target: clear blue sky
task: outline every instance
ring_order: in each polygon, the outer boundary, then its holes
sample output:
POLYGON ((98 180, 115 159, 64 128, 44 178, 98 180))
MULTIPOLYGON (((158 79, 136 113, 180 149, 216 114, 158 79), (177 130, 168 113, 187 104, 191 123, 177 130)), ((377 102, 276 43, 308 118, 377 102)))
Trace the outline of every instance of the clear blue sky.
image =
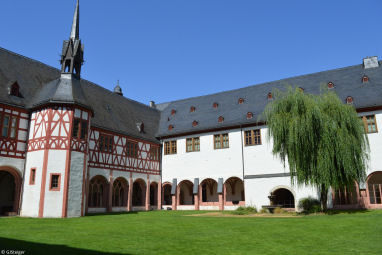
MULTIPOLYGON (((81 18, 80 35, 85 47, 85 61, 82 77, 112 90, 119 78, 125 96, 144 103, 153 100, 158 103, 223 91, 293 76, 353 65, 362 63, 362 57, 378 55, 382 57, 382 0, 318 0, 314 1, 300 0, 261 0, 103 0, 81 0, 81 18)), ((7 49, 57 67, 63 40, 69 37, 71 24, 76 0, 10 0, 0 2, 0 46, 7 49)))

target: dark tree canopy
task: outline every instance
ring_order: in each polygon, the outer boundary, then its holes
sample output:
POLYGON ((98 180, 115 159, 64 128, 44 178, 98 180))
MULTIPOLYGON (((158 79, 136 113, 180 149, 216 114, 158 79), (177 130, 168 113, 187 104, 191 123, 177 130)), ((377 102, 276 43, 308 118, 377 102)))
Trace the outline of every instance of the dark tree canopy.
POLYGON ((273 140, 273 154, 278 155, 284 164, 288 163, 293 183, 312 185, 320 190, 324 209, 326 205, 326 196, 329 186, 335 189, 354 184, 354 181, 365 181, 367 164, 369 159, 369 143, 364 128, 353 106, 344 104, 335 93, 327 90, 320 95, 305 94, 302 90, 289 88, 286 92, 275 91, 275 99, 267 105, 264 113, 268 127, 268 138, 273 140))

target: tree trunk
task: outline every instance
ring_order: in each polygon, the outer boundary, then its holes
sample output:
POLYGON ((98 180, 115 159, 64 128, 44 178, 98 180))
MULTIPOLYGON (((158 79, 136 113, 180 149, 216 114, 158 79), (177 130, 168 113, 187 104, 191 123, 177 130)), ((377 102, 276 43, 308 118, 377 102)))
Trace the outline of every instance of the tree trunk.
POLYGON ((320 196, 321 208, 323 212, 326 212, 327 208, 327 199, 328 189, 325 185, 321 185, 320 194, 320 196))

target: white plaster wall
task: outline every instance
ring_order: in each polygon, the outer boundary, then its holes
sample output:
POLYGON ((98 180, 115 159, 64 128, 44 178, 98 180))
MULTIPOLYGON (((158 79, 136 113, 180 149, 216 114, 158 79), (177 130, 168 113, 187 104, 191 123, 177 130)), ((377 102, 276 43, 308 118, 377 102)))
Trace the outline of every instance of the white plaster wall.
POLYGON ((39 206, 42 174, 42 167, 43 163, 44 151, 43 150, 37 151, 27 153, 27 156, 25 170, 26 168, 25 174, 24 181, 22 202, 21 211, 20 215, 30 217, 38 217, 39 206), (30 175, 30 168, 36 168, 35 185, 29 185, 30 175))
POLYGON ((63 200, 64 188, 65 172, 66 156, 67 151, 63 150, 49 150, 49 151, 46 180, 45 194, 44 209, 44 217, 62 217, 63 200), (60 187, 60 191, 49 191, 50 185, 50 174, 52 173, 61 174, 60 187))
POLYGON ((291 185, 291 181, 290 177, 274 177, 270 178, 245 179, 245 190, 246 206, 254 206, 259 210, 265 205, 270 205, 269 196, 271 192, 278 188, 286 188, 290 190, 294 194, 295 202, 296 209, 297 209, 298 201, 302 198, 310 196, 315 198, 319 197, 316 189, 312 187, 307 187, 303 186, 299 187, 291 185))
POLYGON ((368 134, 369 143, 370 147, 370 164, 367 173, 368 175, 375 171, 382 171, 382 118, 382 111, 374 111, 376 112, 371 112, 359 114, 360 116, 369 115, 375 114, 376 116, 377 125, 378 129, 378 133, 374 133, 368 134))
POLYGON ((68 200, 68 206, 67 217, 77 217, 81 216, 81 209, 82 197, 83 183, 84 161, 84 153, 80 152, 76 152, 72 151, 71 154, 70 175, 69 179, 68 200))
MULTIPOLYGON (((223 132, 209 133, 197 135, 181 137, 177 138, 177 154, 169 155, 162 155, 162 170, 163 182, 167 181, 171 183, 173 178, 177 178, 178 184, 183 180, 189 180, 193 182, 195 178, 200 178, 200 183, 207 178, 211 178, 217 181, 219 177, 225 180, 231 177, 237 177, 242 178, 243 174, 242 169, 241 136, 240 129, 223 132), (214 149, 213 135, 221 133, 229 133, 229 148, 223 149, 214 149), (200 152, 186 152, 186 138, 199 137, 200 137, 200 152)), ((171 141, 172 139, 162 141, 171 141)))

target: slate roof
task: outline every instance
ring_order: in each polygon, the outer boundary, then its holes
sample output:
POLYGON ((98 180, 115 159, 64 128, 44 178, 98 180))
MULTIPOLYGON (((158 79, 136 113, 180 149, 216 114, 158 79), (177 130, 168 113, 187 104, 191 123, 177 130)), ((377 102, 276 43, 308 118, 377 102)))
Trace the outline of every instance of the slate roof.
POLYGON ((2 103, 27 109, 29 110, 34 107, 47 102, 67 102, 71 100, 77 104, 90 106, 94 113, 91 124, 93 126, 138 138, 158 143, 158 140, 154 137, 158 130, 158 126, 160 115, 159 111, 143 104, 116 94, 82 78, 80 82, 75 79, 62 79, 60 70, 1 48, 0 49, 0 103, 2 103), (16 80, 19 85, 22 98, 9 95, 9 88, 16 80), (139 122, 144 122, 144 133, 139 132, 137 126, 139 122), (65 90, 65 86, 73 85, 73 90, 65 90), (75 84, 68 84, 70 82, 75 84))
POLYGON ((358 65, 289 78, 219 93, 160 104, 156 107, 161 110, 161 119, 159 124, 158 137, 163 137, 216 129, 222 127, 238 126, 248 124, 253 124, 264 121, 261 117, 262 112, 269 101, 267 95, 275 89, 282 90, 290 86, 303 88, 305 93, 319 94, 322 86, 327 86, 328 82, 333 82, 335 87, 333 89, 344 102, 348 96, 353 97, 354 105, 357 109, 382 105, 382 71, 381 62, 379 62, 380 66, 375 68, 368 69, 364 69, 363 65, 358 65), (253 112, 253 119, 247 119, 247 112, 253 112), (370 80, 364 84, 362 78, 365 74, 370 80), (218 123, 218 119, 221 115, 224 119, 223 123, 218 123), (218 103, 218 108, 214 110, 213 105, 214 101, 218 103), (245 99, 243 104, 238 103, 239 98, 245 99), (193 112, 190 112, 191 105, 197 109, 193 112), (192 125, 194 121, 198 122, 197 126, 192 125), (173 115, 171 114, 173 109, 177 112, 173 115), (173 126, 172 130, 169 130, 169 125, 173 126))

